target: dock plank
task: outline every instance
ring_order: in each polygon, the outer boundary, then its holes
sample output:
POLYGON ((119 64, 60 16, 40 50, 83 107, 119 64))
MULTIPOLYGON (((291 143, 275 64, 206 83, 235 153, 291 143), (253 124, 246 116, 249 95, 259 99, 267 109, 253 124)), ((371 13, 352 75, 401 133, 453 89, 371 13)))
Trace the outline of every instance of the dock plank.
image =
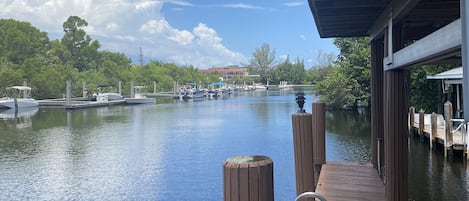
MULTIPOLYGON (((458 150, 465 146, 465 140, 463 134, 460 130, 459 130, 452 134, 453 138, 453 142, 448 142, 448 146, 458 150)), ((435 136, 434 136, 437 142, 441 144, 443 144, 445 136, 444 137, 445 134, 444 127, 439 125, 437 127, 437 132, 435 136)), ((430 118, 431 114, 425 114, 424 133, 425 137, 429 138, 431 128, 430 125, 430 118)), ((415 114, 414 121, 412 125, 414 129, 418 129, 419 128, 419 124, 418 119, 419 118, 418 114, 415 114)))
POLYGON ((322 166, 317 187, 316 188, 316 192, 324 196, 329 201, 339 201, 343 200, 352 201, 374 201, 385 200, 385 189, 384 185, 381 181, 375 168, 373 168, 371 164, 367 163, 337 162, 328 162, 322 166))

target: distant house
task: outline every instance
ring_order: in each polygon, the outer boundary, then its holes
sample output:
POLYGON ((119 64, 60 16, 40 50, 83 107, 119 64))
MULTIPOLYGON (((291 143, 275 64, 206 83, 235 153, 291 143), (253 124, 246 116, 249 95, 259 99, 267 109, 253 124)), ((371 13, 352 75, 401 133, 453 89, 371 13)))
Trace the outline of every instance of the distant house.
POLYGON ((249 75, 247 67, 229 66, 225 67, 214 67, 207 69, 199 69, 198 71, 202 73, 216 73, 220 74, 223 79, 229 79, 235 77, 244 77, 249 76, 249 75))

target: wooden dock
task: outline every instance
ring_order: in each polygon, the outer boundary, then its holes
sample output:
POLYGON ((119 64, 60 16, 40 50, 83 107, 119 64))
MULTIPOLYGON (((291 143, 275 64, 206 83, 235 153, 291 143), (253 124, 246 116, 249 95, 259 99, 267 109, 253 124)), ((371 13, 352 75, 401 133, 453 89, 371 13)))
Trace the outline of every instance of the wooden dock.
MULTIPOLYGON (((431 114, 424 114, 423 126, 421 127, 419 117, 421 116, 416 112, 413 119, 414 121, 410 123, 411 127, 410 129, 412 133, 416 133, 428 139, 433 138, 432 141, 435 143, 441 144, 450 149, 464 151, 465 149, 465 144, 466 138, 460 130, 454 130, 456 127, 453 128, 453 131, 451 134, 446 134, 445 129, 446 127, 444 118, 441 114, 437 114, 436 132, 431 132, 431 114), (452 140, 448 140, 446 135, 451 135, 452 140), (423 130, 419 133, 419 129, 423 130)), ((411 115, 413 114, 408 114, 411 115)), ((413 118, 408 118, 411 119, 413 118)))
POLYGON ((115 105, 124 104, 125 100, 123 99, 121 100, 116 100, 103 102, 89 101, 81 101, 73 100, 75 101, 70 101, 70 104, 67 104, 67 101, 63 100, 39 100, 39 106, 42 107, 55 107, 69 109, 79 109, 83 108, 100 107, 115 105))
POLYGON ((329 201, 376 201, 385 200, 385 187, 381 180, 375 168, 373 168, 371 164, 367 163, 345 162, 328 162, 322 166, 316 189, 316 192, 325 197, 329 201))

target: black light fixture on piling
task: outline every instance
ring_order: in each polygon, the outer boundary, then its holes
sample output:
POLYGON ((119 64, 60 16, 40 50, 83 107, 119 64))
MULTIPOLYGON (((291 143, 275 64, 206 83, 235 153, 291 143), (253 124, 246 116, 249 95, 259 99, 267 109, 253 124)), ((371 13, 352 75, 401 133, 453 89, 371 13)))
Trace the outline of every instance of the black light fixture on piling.
POLYGON ((304 95, 305 97, 305 93, 301 92, 299 92, 295 94, 296 98, 296 103, 298 104, 299 108, 298 113, 305 113, 305 110, 303 109, 306 97, 305 99, 304 95))

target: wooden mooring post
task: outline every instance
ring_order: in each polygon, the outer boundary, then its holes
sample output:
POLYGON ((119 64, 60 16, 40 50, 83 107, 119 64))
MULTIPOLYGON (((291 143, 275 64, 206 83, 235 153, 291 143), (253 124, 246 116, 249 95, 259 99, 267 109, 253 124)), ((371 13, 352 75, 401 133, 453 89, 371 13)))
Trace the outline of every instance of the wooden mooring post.
POLYGON ((433 142, 434 144, 435 140, 437 133, 437 114, 433 112, 431 115, 431 125, 430 123, 431 127, 430 131, 429 144, 431 150, 433 147, 433 142))
POLYGON ((325 135, 325 112, 326 104, 324 103, 317 102, 312 104, 312 122, 313 156, 314 167, 315 179, 315 184, 317 184, 317 180, 319 177, 320 170, 322 165, 326 163, 326 158, 325 135))
POLYGON ((313 152, 312 120, 312 114, 308 113, 296 113, 292 115, 293 138, 294 144, 295 171, 296 179, 296 188, 297 196, 305 192, 314 192, 315 188, 313 152))
POLYGON ((415 120, 415 109, 414 107, 410 107, 409 110, 409 134, 412 134, 414 130, 413 128, 415 120))
POLYGON ((226 160, 223 165, 223 193, 224 201, 274 201, 273 169, 273 162, 268 156, 236 156, 226 160))
POLYGON ((420 109, 419 114, 419 123, 418 134, 421 138, 422 137, 424 136, 425 120, 424 122, 425 116, 425 111, 422 109, 420 109))
POLYGON ((453 112, 452 103, 448 101, 444 104, 444 117, 446 125, 444 143, 444 154, 445 158, 447 157, 447 153, 453 142, 453 137, 451 133, 451 132, 453 129, 453 124, 451 120, 452 118, 453 120, 453 112))

